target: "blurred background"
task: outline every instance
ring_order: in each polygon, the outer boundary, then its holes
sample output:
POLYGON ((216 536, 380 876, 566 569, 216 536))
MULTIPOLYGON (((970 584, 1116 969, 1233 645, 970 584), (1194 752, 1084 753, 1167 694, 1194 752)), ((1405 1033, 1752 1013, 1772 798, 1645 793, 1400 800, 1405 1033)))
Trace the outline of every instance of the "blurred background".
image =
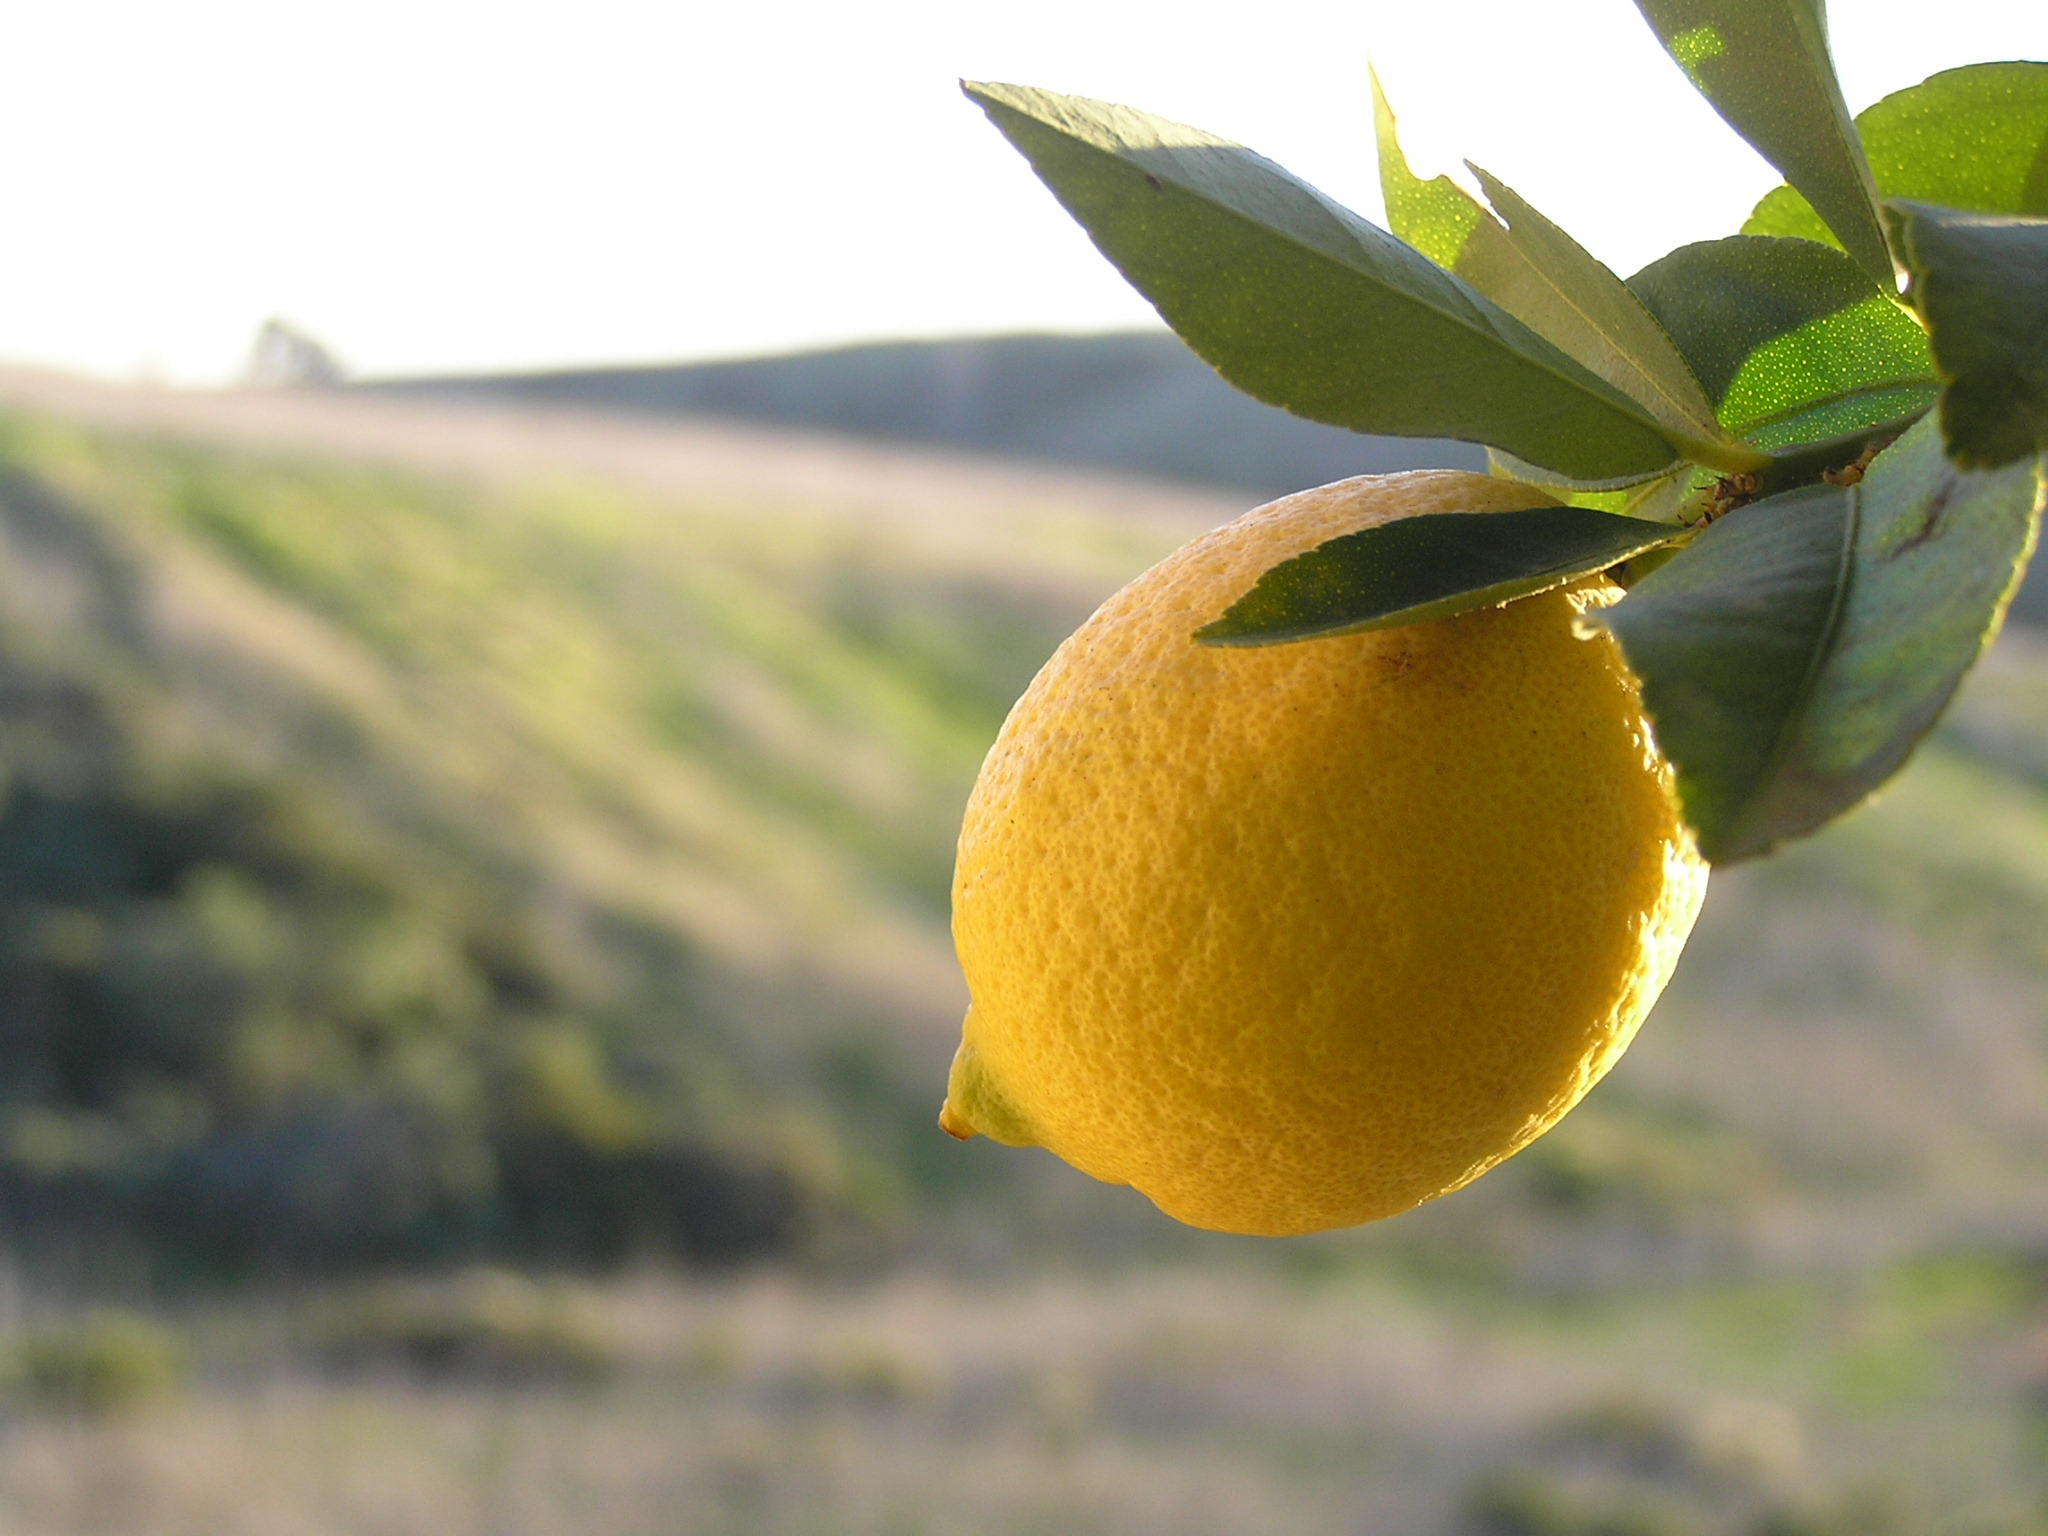
MULTIPOLYGON (((1352 1532, 1364 1536, 2037 1536, 2048 1531, 2048 583, 2037 581, 1931 744, 1878 802, 1777 860, 1720 874, 1671 992, 1613 1076, 1550 1137, 1460 1194, 1375 1228, 1279 1243, 1197 1234, 1037 1153, 950 1142, 933 1125, 964 996, 945 931, 952 834, 981 753, 1037 665, 1097 601, 1175 544, 1269 496, 1361 471, 1477 463, 1465 445, 1359 438, 1238 398, 1163 331, 953 87, 957 75, 1009 78, 1133 102, 1246 140, 1377 218, 1365 59, 1379 66, 1424 173, 1480 160, 1626 273, 1682 242, 1728 233, 1776 178, 1694 98, 1625 0, 1223 5, 1051 0, 1023 15, 906 0, 866 6, 81 3, 0 17, 12 219, 0 291, 0 1533, 270 1536, 1352 1532)), ((1836 0, 1835 45, 1853 107, 1962 61, 2048 55, 2048 12, 2008 0, 1836 0)))

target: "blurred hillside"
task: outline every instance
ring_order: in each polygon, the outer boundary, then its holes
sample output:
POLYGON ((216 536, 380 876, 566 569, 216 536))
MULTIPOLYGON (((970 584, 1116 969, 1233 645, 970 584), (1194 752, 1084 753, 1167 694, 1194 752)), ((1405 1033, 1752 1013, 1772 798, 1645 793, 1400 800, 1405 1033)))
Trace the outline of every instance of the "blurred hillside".
MULTIPOLYGON (((1377 1228, 1279 1244, 1193 1234, 1035 1154, 948 1142, 931 1123, 962 1000, 943 931, 949 845, 966 786, 1006 707, 1059 637, 1124 577, 1248 498, 748 427, 331 391, 191 395, 0 373, 0 1199, 17 1261, 92 1295, 137 1251, 153 1277, 497 1260, 587 1272, 638 1259, 797 1261, 725 1290, 589 1295, 569 1310, 502 1278, 364 1295, 270 1323, 202 1313, 190 1322, 203 1412, 73 1437, 0 1411, 0 1516, 21 1530, 569 1530, 603 1488, 608 1530, 1362 1530, 1488 1536, 1807 1536, 1945 1531, 2039 1536, 2048 1454, 2048 640, 2022 629, 2002 639, 1931 746, 1877 803, 1777 860, 1720 874, 1673 988, 1615 1074, 1551 1136, 1465 1192, 1377 1228)), ((19 1333, 0 1282, 0 1403, 118 1346, 19 1333)))
POLYGON ((798 354, 685 365, 577 369, 518 374, 379 381, 361 387, 397 397, 515 402, 654 416, 715 418, 1064 465, 1076 465, 1261 493, 1261 498, 1358 474, 1435 467, 1484 468, 1484 450, 1448 441, 1368 437, 1294 417, 1232 389, 1170 332, 1081 336, 1019 335, 860 345, 798 354))

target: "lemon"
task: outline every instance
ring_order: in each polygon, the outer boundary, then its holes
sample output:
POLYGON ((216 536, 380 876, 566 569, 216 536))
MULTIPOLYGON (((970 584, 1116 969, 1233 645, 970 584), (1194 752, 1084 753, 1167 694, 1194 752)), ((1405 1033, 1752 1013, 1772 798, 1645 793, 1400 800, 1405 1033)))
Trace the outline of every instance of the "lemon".
POLYGON ((1278 500, 1194 541, 1113 595, 1055 654, 1011 712, 974 785, 958 846, 952 926, 971 997, 940 1123, 950 1132, 1045 1148, 1098 1179, 1132 1185, 1184 1223, 1226 1231, 1280 1236, 1391 1216, 1470 1181, 1556 1122, 1617 1060, 1671 974, 1707 882, 1623 658, 1605 632, 1574 630, 1578 614, 1619 594, 1601 580, 1423 624, 1257 649, 1206 648, 1191 639, 1277 562, 1346 532, 1421 513, 1498 511, 1531 504, 1529 488, 1465 472, 1424 472, 1345 481, 1278 500))

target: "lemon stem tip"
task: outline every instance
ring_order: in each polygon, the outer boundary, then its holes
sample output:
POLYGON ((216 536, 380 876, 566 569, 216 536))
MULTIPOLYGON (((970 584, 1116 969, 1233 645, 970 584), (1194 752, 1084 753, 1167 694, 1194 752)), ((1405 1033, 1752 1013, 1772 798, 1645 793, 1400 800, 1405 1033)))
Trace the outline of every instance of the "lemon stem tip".
POLYGON ((975 1128, 955 1113, 949 1098, 942 1105, 937 1121, 939 1128, 949 1136, 962 1141, 972 1138, 976 1133, 975 1128))

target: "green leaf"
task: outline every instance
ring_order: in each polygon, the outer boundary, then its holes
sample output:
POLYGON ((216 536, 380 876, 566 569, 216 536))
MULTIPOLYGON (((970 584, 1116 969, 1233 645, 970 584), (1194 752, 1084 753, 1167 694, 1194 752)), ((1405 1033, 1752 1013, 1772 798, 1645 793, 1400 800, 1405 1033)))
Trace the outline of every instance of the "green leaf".
POLYGON ((1492 205, 1492 212, 1446 177, 1416 178, 1398 142, 1396 122, 1375 74, 1372 83, 1382 191, 1392 231, 1642 406, 1685 456, 1728 472, 1759 468, 1763 458, 1733 443, 1718 425, 1711 406, 1672 341, 1620 278, 1514 192, 1478 166, 1471 167, 1492 205))
POLYGON ((1804 198, 1790 186, 1781 184, 1758 202, 1740 229, 1741 235, 1803 239, 1841 250, 1841 243, 1804 198))
POLYGON ((1196 633, 1204 643, 1240 646, 1263 645, 1422 622, 1546 591, 1689 535, 1679 527, 1570 506, 1542 505, 1523 510, 1430 514, 1390 522, 1332 539, 1267 571, 1223 616, 1196 633))
POLYGON ((1937 383, 1925 333, 1896 303, 1874 291, 1862 273, 1840 252, 1802 240, 1739 236, 1679 248, 1629 279, 1629 285, 1675 341, 1709 396, 1724 427, 1766 451, 1832 438, 1908 415, 1933 401, 1937 383))
MULTIPOLYGON (((1879 194, 1975 212, 2048 215, 2048 63, 2002 62, 1973 65, 1938 73, 1922 83, 1883 98, 1855 118, 1879 194)), ((1837 244, 1809 203, 1790 186, 1780 186, 1762 199, 1743 228, 1744 234, 1788 235, 1837 244)))
POLYGON ((2043 492, 2036 462, 1971 474, 1946 461, 1933 421, 1922 422, 1877 459, 1860 486, 1810 486, 1729 513, 1612 607, 1587 615, 1614 633, 1639 679, 1660 748, 1675 766, 1681 803, 1705 855, 1718 864, 1761 855, 1786 839, 1808 834, 1858 804, 1903 764, 1995 632, 2035 541, 2043 492))
POLYGON ((1834 72, 1821 0, 1637 0, 1638 7, 1689 79, 1727 121, 1798 189, 1870 280, 1887 294, 1895 289, 1894 267, 1878 217, 1876 188, 1834 72))
POLYGON ((1446 270, 1454 270, 1468 238, 1477 224, 1490 221, 1478 202, 1443 174, 1427 181, 1415 176, 1399 144, 1396 121, 1376 72, 1368 69, 1374 106, 1376 144, 1382 195, 1391 232, 1446 270))
POLYGON ((1489 469, 1494 475, 1541 488, 1554 499, 1615 511, 1624 502, 1633 502, 1647 487, 1660 486, 1675 478, 1683 479, 1696 468, 1688 462, 1681 462, 1651 473, 1598 479, 1568 476, 1531 463, 1495 447, 1488 447, 1489 469))
POLYGON ((1462 278, 1646 408, 1688 457, 1727 471, 1761 468, 1762 456, 1742 453, 1721 429, 1702 387, 1664 329, 1620 278, 1514 192, 1480 167, 1470 166, 1501 222, 1483 218, 1472 230, 1453 270, 1462 278))
POLYGON ((1927 325, 1936 366, 1943 383, 1939 416, 1950 454, 1963 467, 1996 467, 2048 448, 2048 219, 1972 213, 1897 200, 1886 205, 1912 276, 1910 297, 1927 325))
POLYGON ((1685 552, 1640 582, 1614 607, 1587 616, 1614 633, 1639 680, 1659 746, 1674 766, 1682 809, 1705 857, 1717 863, 1761 854, 1783 836, 1770 812, 1771 787, 1841 619, 1855 533, 1851 491, 1824 486, 1805 488, 1735 511, 1707 530, 1685 552))
POLYGON ((1496 445, 1560 472, 1592 477, 1648 474, 1673 462, 1675 451, 1643 408, 1423 256, 1241 146, 1125 108, 1011 86, 965 87, 1111 260, 1189 344, 1236 387, 1305 417, 1366 432, 1451 437, 1496 445))
MULTIPOLYGON (((1684 506, 1691 493, 1712 485, 1718 476, 1688 464, 1675 473, 1618 490, 1600 491, 1566 488, 1551 492, 1569 504, 1674 525, 1686 522, 1684 506)), ((1490 450, 1492 472, 1503 478, 1526 480, 1525 466, 1502 461, 1497 452, 1490 450)))

